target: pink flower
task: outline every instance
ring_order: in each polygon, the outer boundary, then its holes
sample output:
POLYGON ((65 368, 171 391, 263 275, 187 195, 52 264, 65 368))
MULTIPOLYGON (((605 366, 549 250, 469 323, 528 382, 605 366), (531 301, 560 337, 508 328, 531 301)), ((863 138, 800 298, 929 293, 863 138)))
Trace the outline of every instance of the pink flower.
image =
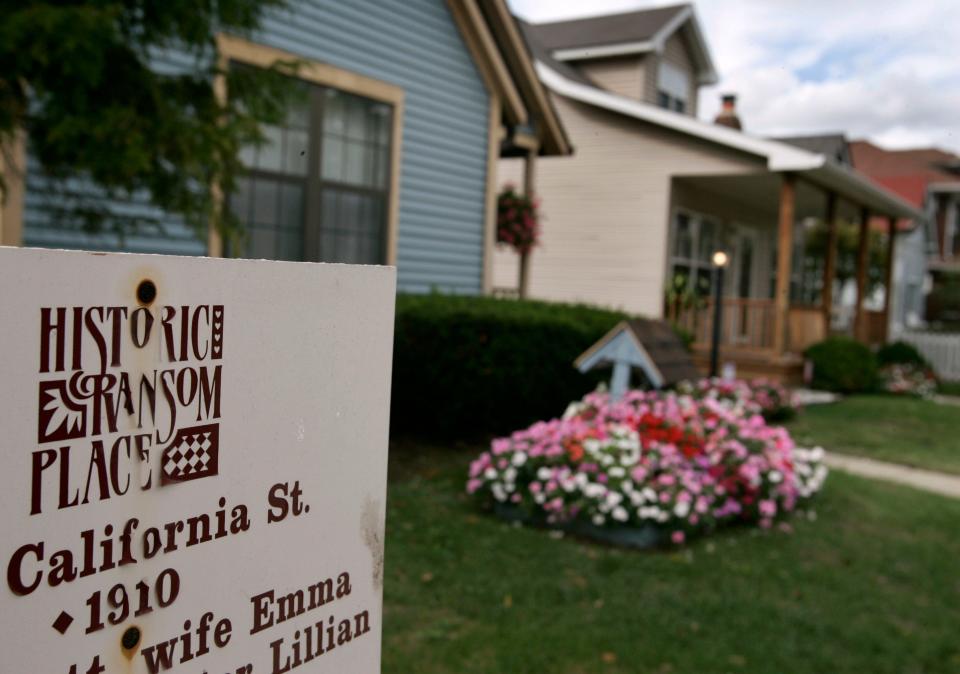
POLYGON ((685 540, 685 533, 680 530, 674 530, 671 535, 671 540, 674 544, 678 545, 682 545, 685 540))
MULTIPOLYGON (((579 520, 587 522, 610 516, 613 505, 619 504, 620 511, 659 505, 668 514, 662 525, 669 532, 707 530, 723 524, 746 520, 768 529, 780 513, 793 510, 821 488, 823 477, 819 453, 797 449, 785 428, 769 425, 759 413, 759 405, 782 404, 788 393, 776 399, 772 391, 751 389, 745 382, 701 382, 679 392, 628 391, 618 403, 611 403, 607 393, 594 392, 584 397, 571 417, 539 422, 492 442, 489 449, 470 464, 466 491, 502 501, 509 481, 520 480, 520 490, 509 492, 509 500, 528 515, 545 517, 548 522, 579 520), (614 453, 618 462, 590 460, 589 442, 597 442, 602 452, 614 453)), ((525 213, 526 201, 518 200, 518 213, 525 213)), ((515 221, 509 231, 521 231, 515 221)))

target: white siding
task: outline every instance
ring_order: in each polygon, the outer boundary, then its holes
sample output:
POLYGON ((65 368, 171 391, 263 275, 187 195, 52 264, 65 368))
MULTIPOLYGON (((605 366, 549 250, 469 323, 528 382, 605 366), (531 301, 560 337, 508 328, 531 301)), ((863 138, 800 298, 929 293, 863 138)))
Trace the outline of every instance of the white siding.
MULTIPOLYGON (((629 118, 554 96, 555 103, 576 151, 573 157, 540 159, 537 166, 537 193, 542 197, 543 229, 542 245, 532 252, 530 287, 532 297, 558 301, 580 301, 598 305, 616 307, 648 316, 660 316, 662 312, 672 175, 740 173, 758 169, 757 161, 629 118)), ((498 250, 494 263, 494 287, 516 288, 517 257, 510 251, 498 250)), ((520 161, 501 161, 500 180, 522 184, 520 161)))
POLYGON ((599 86, 613 93, 636 100, 644 100, 646 69, 642 57, 633 56, 585 61, 576 65, 588 77, 599 86))

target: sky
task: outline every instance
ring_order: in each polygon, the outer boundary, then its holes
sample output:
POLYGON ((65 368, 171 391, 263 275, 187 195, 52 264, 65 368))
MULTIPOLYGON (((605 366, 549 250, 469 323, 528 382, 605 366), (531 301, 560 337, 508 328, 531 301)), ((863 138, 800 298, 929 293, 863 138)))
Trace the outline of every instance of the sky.
MULTIPOLYGON (((693 0, 719 75, 719 85, 701 88, 699 117, 712 120, 718 110, 720 93, 737 93, 738 111, 746 131, 760 135, 801 135, 844 131, 849 139, 868 139, 889 149, 936 146, 960 154, 960 0, 693 0)), ((676 0, 507 0, 513 12, 533 23, 676 4, 676 0)))

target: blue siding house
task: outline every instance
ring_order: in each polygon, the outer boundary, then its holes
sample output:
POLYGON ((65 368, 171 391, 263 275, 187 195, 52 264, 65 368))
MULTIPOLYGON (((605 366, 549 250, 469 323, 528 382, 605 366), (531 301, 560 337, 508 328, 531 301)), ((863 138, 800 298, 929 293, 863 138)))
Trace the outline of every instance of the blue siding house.
MULTIPOLYGON (((489 291, 494 236, 496 161, 500 156, 570 154, 570 145, 533 69, 527 48, 503 1, 445 0, 295 0, 285 9, 270 13, 254 36, 219 35, 218 56, 228 65, 264 67, 278 60, 298 59, 305 95, 282 126, 265 128, 268 143, 243 155, 248 172, 225 202, 246 225, 242 243, 223 242, 215 232, 196 234, 175 215, 156 210, 142 194, 108 202, 113 211, 136 216, 141 223, 134 233, 100 232, 94 235, 64 225, 57 212, 78 195, 106 200, 84 181, 55 189, 26 151, 26 180, 0 219, 0 242, 17 245, 196 255, 228 255, 275 259, 396 264, 400 290, 413 292, 440 291, 473 294, 489 291)), ((184 54, 170 52, 157 56, 155 68, 175 71, 188 65, 184 54)))

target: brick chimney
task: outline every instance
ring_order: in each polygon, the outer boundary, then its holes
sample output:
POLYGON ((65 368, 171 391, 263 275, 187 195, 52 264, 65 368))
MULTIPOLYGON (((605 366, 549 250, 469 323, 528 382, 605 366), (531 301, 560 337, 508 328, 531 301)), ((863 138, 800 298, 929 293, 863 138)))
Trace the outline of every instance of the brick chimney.
POLYGON ((736 95, 732 94, 725 94, 721 96, 722 107, 715 119, 713 123, 738 130, 742 130, 742 125, 736 111, 736 95))

